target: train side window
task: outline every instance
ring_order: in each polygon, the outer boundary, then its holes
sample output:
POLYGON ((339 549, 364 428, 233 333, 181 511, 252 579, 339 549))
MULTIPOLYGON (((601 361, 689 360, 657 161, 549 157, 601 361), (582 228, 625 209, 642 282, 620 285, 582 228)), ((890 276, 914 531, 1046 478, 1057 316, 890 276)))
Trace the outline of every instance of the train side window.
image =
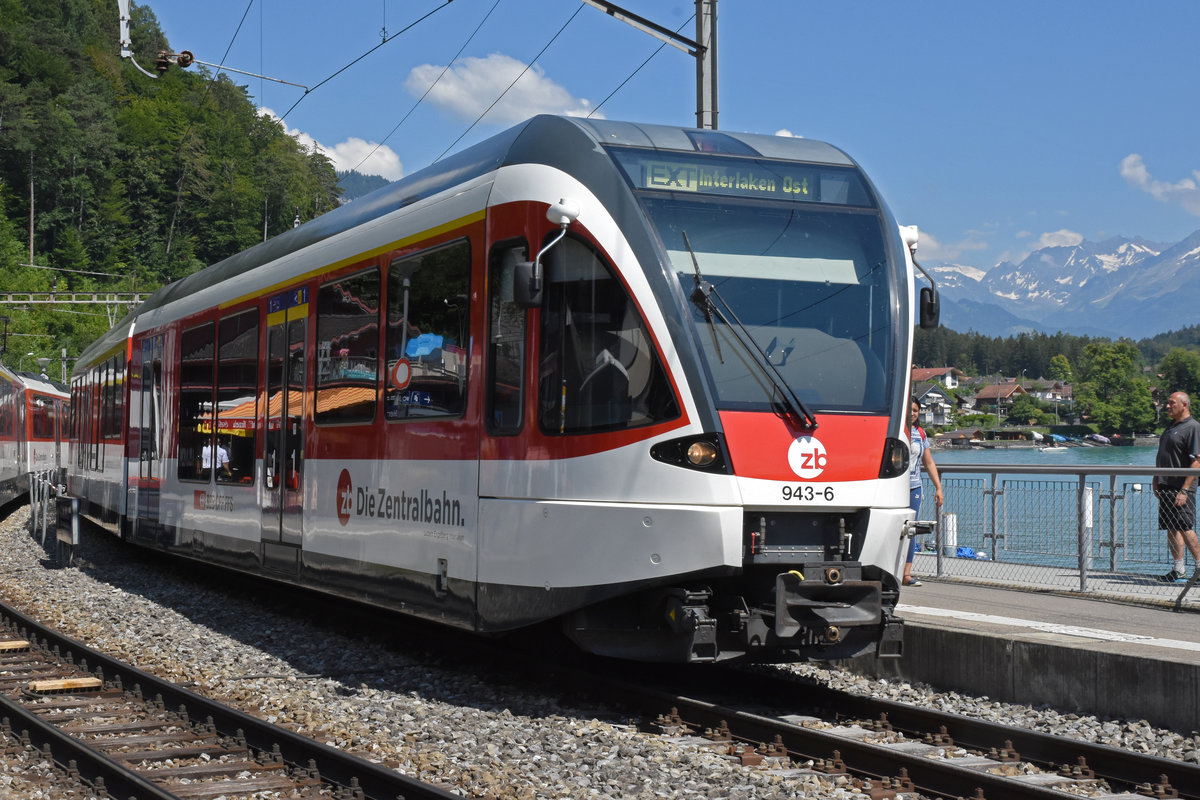
POLYGON ((140 392, 139 439, 140 462, 143 466, 142 477, 158 477, 158 471, 154 465, 161 456, 162 438, 162 358, 163 336, 159 335, 143 340, 142 349, 140 392))
POLYGON ((524 401, 523 393, 525 362, 527 311, 513 301, 513 275, 516 262, 527 259, 527 246, 523 243, 510 243, 494 248, 489 267, 489 290, 487 360, 487 427, 493 433, 515 433, 522 428, 524 401))
POLYGON ((344 422, 371 422, 375 417, 378 395, 380 284, 379 269, 372 270, 336 280, 320 287, 317 298, 317 334, 318 348, 315 419, 319 423, 344 422))
POLYGON ((114 395, 116 382, 115 369, 115 358, 110 358, 103 363, 101 398, 101 438, 106 440, 114 437, 114 416, 115 408, 114 395))
POLYGON ((14 417, 14 411, 13 407, 15 395, 13 385, 5 380, 0 382, 0 435, 6 439, 13 437, 14 417))
POLYGON ((638 427, 678 416, 679 407, 649 334, 633 301, 600 256, 582 242, 568 237, 549 254, 545 282, 545 298, 541 314, 539 384, 539 424, 546 433, 577 433, 638 427))
MULTIPOLYGON (((180 338, 180 378, 178 428, 178 478, 182 480, 208 480, 209 469, 202 462, 204 445, 211 446, 214 405, 213 400, 214 324, 210 322, 184 331, 180 338)), ((212 453, 208 453, 211 466, 212 453)))
POLYGON ((35 393, 32 396, 31 423, 32 435, 35 439, 44 440, 54 440, 55 409, 53 397, 35 393))
POLYGON ((124 403, 124 390, 125 368, 124 360, 115 356, 108 361, 108 374, 106 380, 104 398, 104 411, 105 427, 103 433, 104 438, 108 440, 119 440, 122 432, 122 423, 124 403))
POLYGON ((259 313, 258 308, 221 319, 218 333, 216 457, 212 459, 212 468, 218 482, 253 484, 255 469, 258 371, 259 313))
POLYGON ((92 470, 100 470, 103 459, 102 455, 103 441, 103 395, 105 383, 106 363, 102 363, 93 368, 93 381, 90 412, 93 420, 89 438, 91 466, 92 470))
POLYGON ((85 431, 83 449, 85 461, 85 468, 93 470, 99 469, 100 416, 100 389, 102 385, 102 370, 100 366, 95 366, 88 373, 86 380, 85 395, 86 407, 83 412, 85 431))
POLYGON ((392 420, 461 415, 464 411, 467 391, 468 337, 470 282, 470 245, 465 239, 450 244, 394 260, 389 267, 387 297, 385 417, 392 420))

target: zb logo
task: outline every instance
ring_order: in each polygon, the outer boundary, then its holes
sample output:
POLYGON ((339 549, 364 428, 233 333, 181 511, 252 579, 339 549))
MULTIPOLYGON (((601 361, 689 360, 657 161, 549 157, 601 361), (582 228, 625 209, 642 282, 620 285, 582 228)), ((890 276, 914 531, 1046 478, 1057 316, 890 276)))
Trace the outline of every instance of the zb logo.
POLYGON ((805 479, 817 478, 823 471, 827 464, 827 453, 822 443, 813 436, 803 436, 794 440, 788 450, 788 461, 791 468, 796 475, 805 479))
POLYGON ((353 508, 353 486, 348 470, 343 469, 339 475, 336 498, 338 519, 341 525, 345 526, 348 522, 353 508))

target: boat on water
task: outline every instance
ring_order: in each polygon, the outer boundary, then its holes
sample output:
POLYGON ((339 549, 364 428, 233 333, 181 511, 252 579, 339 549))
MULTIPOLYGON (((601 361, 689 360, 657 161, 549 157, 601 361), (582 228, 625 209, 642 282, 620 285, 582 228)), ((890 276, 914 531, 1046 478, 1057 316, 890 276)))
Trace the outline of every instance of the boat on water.
POLYGON ((1042 452, 1064 452, 1068 450, 1068 447, 1064 445, 1052 445, 1038 448, 1042 452))

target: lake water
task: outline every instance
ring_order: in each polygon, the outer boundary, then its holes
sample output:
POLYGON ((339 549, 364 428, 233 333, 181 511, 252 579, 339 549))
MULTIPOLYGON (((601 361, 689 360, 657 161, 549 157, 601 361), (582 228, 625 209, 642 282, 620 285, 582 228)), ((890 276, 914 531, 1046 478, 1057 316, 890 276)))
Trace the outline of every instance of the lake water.
POLYGON ((1037 448, 1021 447, 988 449, 958 448, 936 448, 931 451, 938 464, 1023 464, 1079 466, 1154 466, 1157 447, 1089 446, 1069 446, 1065 451, 1043 452, 1037 448))

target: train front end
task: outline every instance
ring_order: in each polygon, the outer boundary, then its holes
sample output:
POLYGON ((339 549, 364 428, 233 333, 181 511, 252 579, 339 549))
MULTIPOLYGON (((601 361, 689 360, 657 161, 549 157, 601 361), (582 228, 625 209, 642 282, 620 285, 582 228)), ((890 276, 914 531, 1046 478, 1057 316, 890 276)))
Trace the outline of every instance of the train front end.
MULTIPOLYGON (((893 614, 900 590, 897 576, 910 540, 908 450, 904 420, 913 324, 911 260, 896 223, 861 170, 839 150, 817 142, 687 131, 690 148, 612 145, 601 123, 592 123, 625 180, 649 232, 647 249, 637 255, 672 341, 659 343, 681 393, 686 426, 652 442, 645 483, 662 499, 712 507, 727 558, 713 565, 578 610, 567 618, 567 633, 584 649, 613 656, 664 661, 836 659, 872 650, 882 657, 900 655, 902 622, 893 614)), ((677 536, 702 548, 709 533, 699 525, 677 536)))

